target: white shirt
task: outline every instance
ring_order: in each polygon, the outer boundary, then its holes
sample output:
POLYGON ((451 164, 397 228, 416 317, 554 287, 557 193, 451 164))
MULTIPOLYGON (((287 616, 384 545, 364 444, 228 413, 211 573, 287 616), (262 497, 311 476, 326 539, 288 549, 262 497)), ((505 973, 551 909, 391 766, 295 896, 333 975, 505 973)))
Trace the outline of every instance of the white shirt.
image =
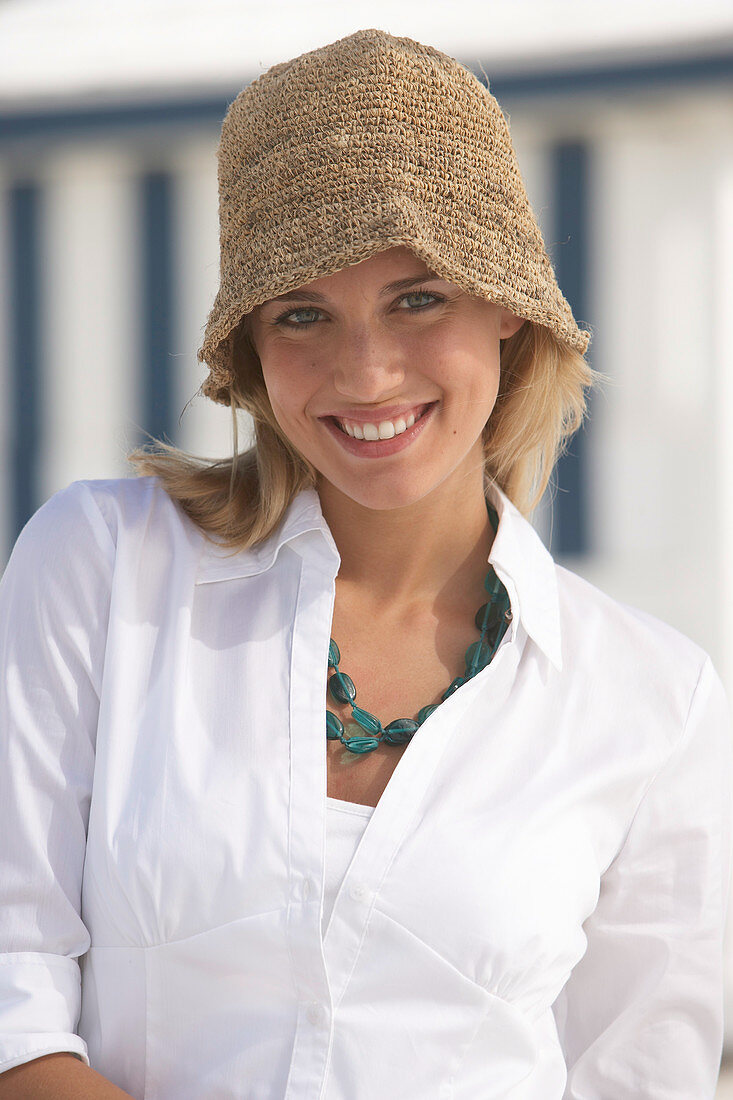
POLYGON ((555 563, 532 528, 504 496, 494 495, 501 522, 489 557, 510 596, 514 619, 493 662, 434 711, 407 747, 357 846, 322 936, 326 794, 325 705, 328 649, 339 555, 313 490, 297 495, 278 531, 256 549, 235 554, 207 541, 152 478, 75 482, 44 505, 23 529, 0 587, 0 737, 0 1069, 50 1052, 74 1051, 134 1097, 149 1100, 562 1100, 712 1100, 722 1044, 722 941, 731 867, 732 741, 724 693, 707 655, 669 626, 612 600, 555 563))

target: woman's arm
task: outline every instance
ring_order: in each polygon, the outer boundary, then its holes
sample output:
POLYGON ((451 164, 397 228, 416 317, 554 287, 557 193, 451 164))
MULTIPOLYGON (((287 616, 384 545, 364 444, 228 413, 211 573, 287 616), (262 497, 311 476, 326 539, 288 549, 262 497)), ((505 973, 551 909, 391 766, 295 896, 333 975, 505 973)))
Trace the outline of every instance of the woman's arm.
POLYGON ((125 1093, 73 1055, 66 1053, 55 1053, 18 1066, 0 1074, 0 1100, 36 1100, 41 1096, 51 1097, 56 1100, 130 1100, 129 1094, 125 1093))
POLYGON ((77 1054, 86 1061, 86 1044, 77 1031, 81 1002, 81 978, 78 960, 89 948, 90 936, 81 915, 81 894, 88 818, 93 782, 96 735, 115 547, 108 526, 86 485, 76 484, 52 497, 31 519, 19 536, 0 584, 0 896, 0 1069, 3 1073, 51 1053, 77 1054))
POLYGON ((672 1100, 714 1100, 723 1038, 723 941, 731 873, 731 839, 732 746, 729 714, 723 688, 708 658, 702 668, 685 727, 664 766, 657 772, 641 801, 620 852, 602 878, 599 902, 584 926, 588 947, 552 1008, 568 1065, 568 1081, 563 1100, 672 1100))

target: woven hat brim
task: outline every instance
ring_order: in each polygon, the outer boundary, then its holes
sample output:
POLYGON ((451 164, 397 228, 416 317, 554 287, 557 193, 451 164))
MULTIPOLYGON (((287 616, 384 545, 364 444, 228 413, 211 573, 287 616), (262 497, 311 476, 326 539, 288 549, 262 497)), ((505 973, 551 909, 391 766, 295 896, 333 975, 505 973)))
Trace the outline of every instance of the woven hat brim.
MULTIPOLYGON (((286 274, 272 262, 268 270, 266 244, 279 235, 269 226, 266 241, 253 235, 245 246, 264 257, 259 285, 242 286, 240 295, 227 294, 224 284, 220 288, 211 311, 204 340, 197 358, 208 365, 210 373, 201 390, 206 396, 221 403, 229 403, 228 389, 234 376, 232 336, 246 314, 276 296, 337 272, 392 247, 407 247, 438 276, 451 282, 467 293, 497 303, 522 318, 552 329, 558 337, 582 355, 586 352, 591 335, 578 328, 568 304, 560 292, 539 299, 521 271, 514 272, 511 286, 507 284, 505 273, 477 243, 476 254, 469 248, 462 264, 456 264, 455 248, 440 238, 439 229, 407 195, 384 196, 378 209, 361 210, 359 222, 350 222, 345 232, 336 232, 332 240, 319 239, 321 255, 316 256, 306 246, 298 254, 290 225, 282 227, 282 234, 287 235, 293 254, 292 265, 286 274)), ((467 232, 467 243, 477 239, 467 232)))

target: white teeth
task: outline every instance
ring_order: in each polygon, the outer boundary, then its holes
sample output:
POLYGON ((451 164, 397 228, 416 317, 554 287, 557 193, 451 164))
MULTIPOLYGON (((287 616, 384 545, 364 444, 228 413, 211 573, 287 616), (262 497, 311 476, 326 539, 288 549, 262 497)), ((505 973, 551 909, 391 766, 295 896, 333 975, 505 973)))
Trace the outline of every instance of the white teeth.
POLYGON ((410 413, 406 419, 400 417, 394 421, 382 421, 377 425, 370 423, 361 424, 344 420, 338 422, 343 431, 353 438, 369 441, 387 440, 404 432, 416 422, 415 414, 410 413))

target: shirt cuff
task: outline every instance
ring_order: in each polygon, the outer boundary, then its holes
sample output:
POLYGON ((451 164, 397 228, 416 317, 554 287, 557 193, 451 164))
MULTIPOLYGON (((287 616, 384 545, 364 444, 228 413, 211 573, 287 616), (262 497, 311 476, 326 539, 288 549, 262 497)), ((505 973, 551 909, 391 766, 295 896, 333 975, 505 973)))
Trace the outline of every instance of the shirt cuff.
POLYGON ((81 1002, 81 981, 79 965, 74 959, 50 954, 25 952, 0 955, 0 1072, 48 1054, 64 1052, 75 1054, 88 1065, 89 1061, 86 1043, 74 1030, 78 1022, 81 1002))

